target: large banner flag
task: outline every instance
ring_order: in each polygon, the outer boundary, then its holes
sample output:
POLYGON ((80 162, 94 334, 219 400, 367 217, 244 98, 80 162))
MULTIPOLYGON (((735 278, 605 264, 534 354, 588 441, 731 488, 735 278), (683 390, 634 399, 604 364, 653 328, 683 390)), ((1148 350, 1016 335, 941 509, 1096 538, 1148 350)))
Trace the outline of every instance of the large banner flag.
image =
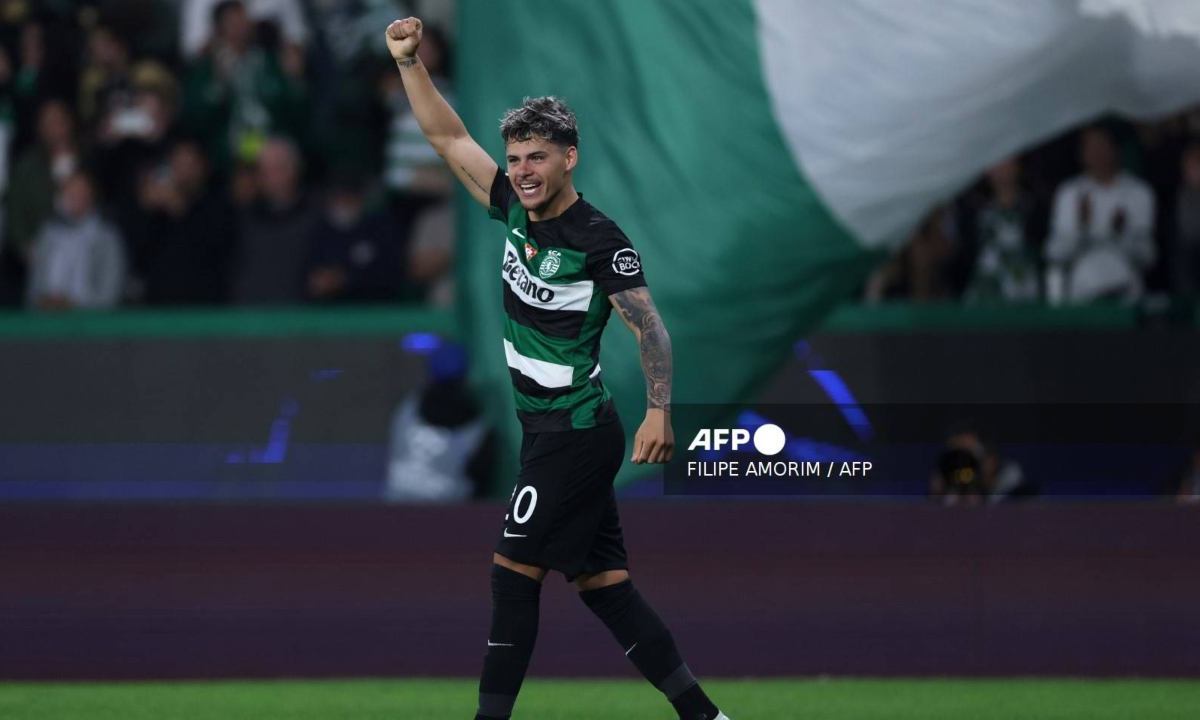
MULTIPOLYGON (((1139 118, 1163 115, 1200 100, 1200 2, 1191 0, 642 0, 461 0, 459 111, 474 136, 503 164, 497 119, 526 95, 561 95, 577 112, 581 132, 576 188, 622 227, 641 253, 647 278, 675 345, 675 403, 745 402, 786 356, 790 346, 859 284, 881 254, 899 245, 929 207, 952 196, 992 162, 1109 110, 1139 118)), ((513 438, 517 430, 501 339, 500 266, 504 230, 476 206, 464 215, 460 276, 463 305, 479 378, 513 438)), ((603 344, 603 377, 616 396, 628 434, 644 416, 644 385, 633 337, 614 319, 603 344)))

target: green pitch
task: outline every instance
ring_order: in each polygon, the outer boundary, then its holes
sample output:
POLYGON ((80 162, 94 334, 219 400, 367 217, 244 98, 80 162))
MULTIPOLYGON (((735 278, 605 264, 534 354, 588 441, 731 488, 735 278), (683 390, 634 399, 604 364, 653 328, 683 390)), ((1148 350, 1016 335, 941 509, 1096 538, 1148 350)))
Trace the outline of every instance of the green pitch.
MULTIPOLYGON (((1181 720, 1195 718, 1200 704, 1200 682, 1177 681, 1001 680, 801 680, 706 681, 708 692, 734 720, 964 720, 1034 720, 1128 720, 1181 720)), ((7 720, 370 720, 470 720, 474 710, 475 682, 468 680, 353 680, 329 681, 102 683, 41 684, 37 683, 0 683, 0 718, 7 720)), ((514 718, 534 720, 669 720, 675 716, 658 694, 639 681, 530 681, 522 692, 514 718)))

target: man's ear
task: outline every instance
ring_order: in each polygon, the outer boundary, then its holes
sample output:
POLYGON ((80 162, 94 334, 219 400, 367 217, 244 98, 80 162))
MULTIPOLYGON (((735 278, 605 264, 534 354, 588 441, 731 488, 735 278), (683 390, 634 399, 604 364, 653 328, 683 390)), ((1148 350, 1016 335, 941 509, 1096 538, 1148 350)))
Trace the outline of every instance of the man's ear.
POLYGON ((566 169, 569 173, 575 167, 578 161, 578 152, 576 146, 570 146, 565 150, 566 158, 566 169))

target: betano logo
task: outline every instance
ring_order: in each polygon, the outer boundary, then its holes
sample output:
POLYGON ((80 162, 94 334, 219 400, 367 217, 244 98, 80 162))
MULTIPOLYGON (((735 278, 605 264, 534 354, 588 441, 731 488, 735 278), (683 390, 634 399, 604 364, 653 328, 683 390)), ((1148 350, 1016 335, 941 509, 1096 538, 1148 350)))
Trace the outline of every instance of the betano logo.
POLYGON ((782 451, 786 442, 786 435, 779 426, 771 423, 766 423, 757 428, 752 435, 749 430, 741 428, 703 428, 699 430, 688 448, 689 452, 698 449, 712 451, 728 448, 735 451, 752 442, 755 450, 762 455, 773 456, 782 451))

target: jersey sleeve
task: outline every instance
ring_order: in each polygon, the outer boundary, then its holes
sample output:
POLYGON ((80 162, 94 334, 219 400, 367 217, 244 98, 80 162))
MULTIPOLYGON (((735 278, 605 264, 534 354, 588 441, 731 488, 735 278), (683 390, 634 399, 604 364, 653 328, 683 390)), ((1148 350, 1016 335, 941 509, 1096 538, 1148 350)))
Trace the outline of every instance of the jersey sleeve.
POLYGON ((491 186, 488 214, 491 218, 503 222, 507 222, 509 208, 516 198, 515 193, 504 170, 498 167, 491 186))
POLYGON ((623 232, 615 227, 600 235, 587 253, 587 265, 589 274, 593 280, 608 296, 621 291, 647 285, 643 271, 640 256, 623 232))

